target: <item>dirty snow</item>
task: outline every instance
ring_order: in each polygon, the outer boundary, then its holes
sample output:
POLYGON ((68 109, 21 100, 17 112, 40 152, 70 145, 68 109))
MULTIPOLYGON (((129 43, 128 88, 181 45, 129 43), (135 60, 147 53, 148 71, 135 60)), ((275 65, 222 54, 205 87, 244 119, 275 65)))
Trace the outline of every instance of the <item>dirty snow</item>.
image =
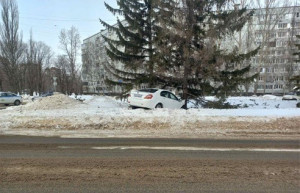
MULTIPOLYGON (((70 97, 60 94, 54 96, 43 98, 34 102, 28 100, 28 104, 16 107, 11 107, 0 111, 0 134, 13 134, 47 136, 76 137, 231 137, 229 136, 238 137, 272 137, 276 136, 285 137, 299 137, 300 123, 299 119, 300 115, 300 109, 296 107, 297 101, 282 101, 280 97, 271 96, 259 97, 231 97, 227 100, 232 104, 247 104, 248 108, 223 110, 211 109, 192 109, 186 110, 180 109, 176 110, 164 109, 147 110, 141 109, 132 110, 128 108, 128 104, 124 101, 122 102, 111 97, 99 96, 77 96, 73 95, 70 97)), ((206 98, 213 100, 213 97, 206 98)))

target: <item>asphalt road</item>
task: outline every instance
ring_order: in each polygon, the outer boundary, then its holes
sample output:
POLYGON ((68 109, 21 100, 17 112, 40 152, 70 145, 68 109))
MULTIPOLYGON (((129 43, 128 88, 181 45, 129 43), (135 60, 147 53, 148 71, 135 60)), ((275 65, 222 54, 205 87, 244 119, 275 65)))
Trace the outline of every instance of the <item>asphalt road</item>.
POLYGON ((231 140, 197 139, 116 139, 70 139, 16 136, 0 136, 0 192, 115 192, 231 192, 299 192, 300 186, 300 145, 298 140, 231 140))

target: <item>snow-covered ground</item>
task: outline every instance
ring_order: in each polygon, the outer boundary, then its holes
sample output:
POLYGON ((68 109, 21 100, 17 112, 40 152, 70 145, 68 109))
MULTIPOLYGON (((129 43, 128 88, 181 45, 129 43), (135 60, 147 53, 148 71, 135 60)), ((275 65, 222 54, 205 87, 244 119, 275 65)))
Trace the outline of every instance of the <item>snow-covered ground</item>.
MULTIPOLYGON (((246 103, 248 108, 220 110, 214 109, 193 108, 188 110, 178 109, 179 110, 161 109, 150 110, 138 109, 133 110, 128 108, 128 104, 124 101, 122 102, 111 97, 97 96, 78 96, 83 102, 74 99, 75 96, 68 97, 64 95, 56 95, 33 102, 30 101, 30 97, 28 97, 28 104, 16 107, 11 107, 0 111, 0 134, 12 134, 75 137, 231 137, 251 136, 258 137, 272 137, 277 136, 298 137, 300 132, 300 109, 296 107, 297 101, 282 101, 280 97, 271 96, 257 97, 231 97, 227 100, 232 104, 239 104, 243 107, 246 103)), ((213 97, 207 97, 208 100, 213 100, 213 97)))

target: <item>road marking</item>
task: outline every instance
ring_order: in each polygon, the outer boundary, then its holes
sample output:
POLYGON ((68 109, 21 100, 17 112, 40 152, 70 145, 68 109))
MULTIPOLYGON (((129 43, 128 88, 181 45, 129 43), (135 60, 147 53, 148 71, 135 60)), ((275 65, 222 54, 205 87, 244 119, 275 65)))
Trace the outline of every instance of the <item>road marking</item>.
POLYGON ((91 147, 91 149, 100 150, 112 150, 117 149, 124 150, 128 150, 132 149, 137 150, 171 150, 190 151, 220 151, 224 152, 239 151, 261 152, 300 152, 300 149, 286 149, 266 148, 212 148, 192 147, 159 147, 141 146, 111 146, 107 147, 91 147))

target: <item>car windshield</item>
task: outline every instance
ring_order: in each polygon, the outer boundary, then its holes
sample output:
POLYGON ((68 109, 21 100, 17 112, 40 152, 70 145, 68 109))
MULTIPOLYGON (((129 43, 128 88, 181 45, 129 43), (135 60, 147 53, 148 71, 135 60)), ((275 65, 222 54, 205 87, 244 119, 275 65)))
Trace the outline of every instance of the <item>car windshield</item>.
POLYGON ((140 92, 145 92, 154 93, 159 89, 155 89, 149 88, 151 89, 143 89, 137 90, 140 92))

